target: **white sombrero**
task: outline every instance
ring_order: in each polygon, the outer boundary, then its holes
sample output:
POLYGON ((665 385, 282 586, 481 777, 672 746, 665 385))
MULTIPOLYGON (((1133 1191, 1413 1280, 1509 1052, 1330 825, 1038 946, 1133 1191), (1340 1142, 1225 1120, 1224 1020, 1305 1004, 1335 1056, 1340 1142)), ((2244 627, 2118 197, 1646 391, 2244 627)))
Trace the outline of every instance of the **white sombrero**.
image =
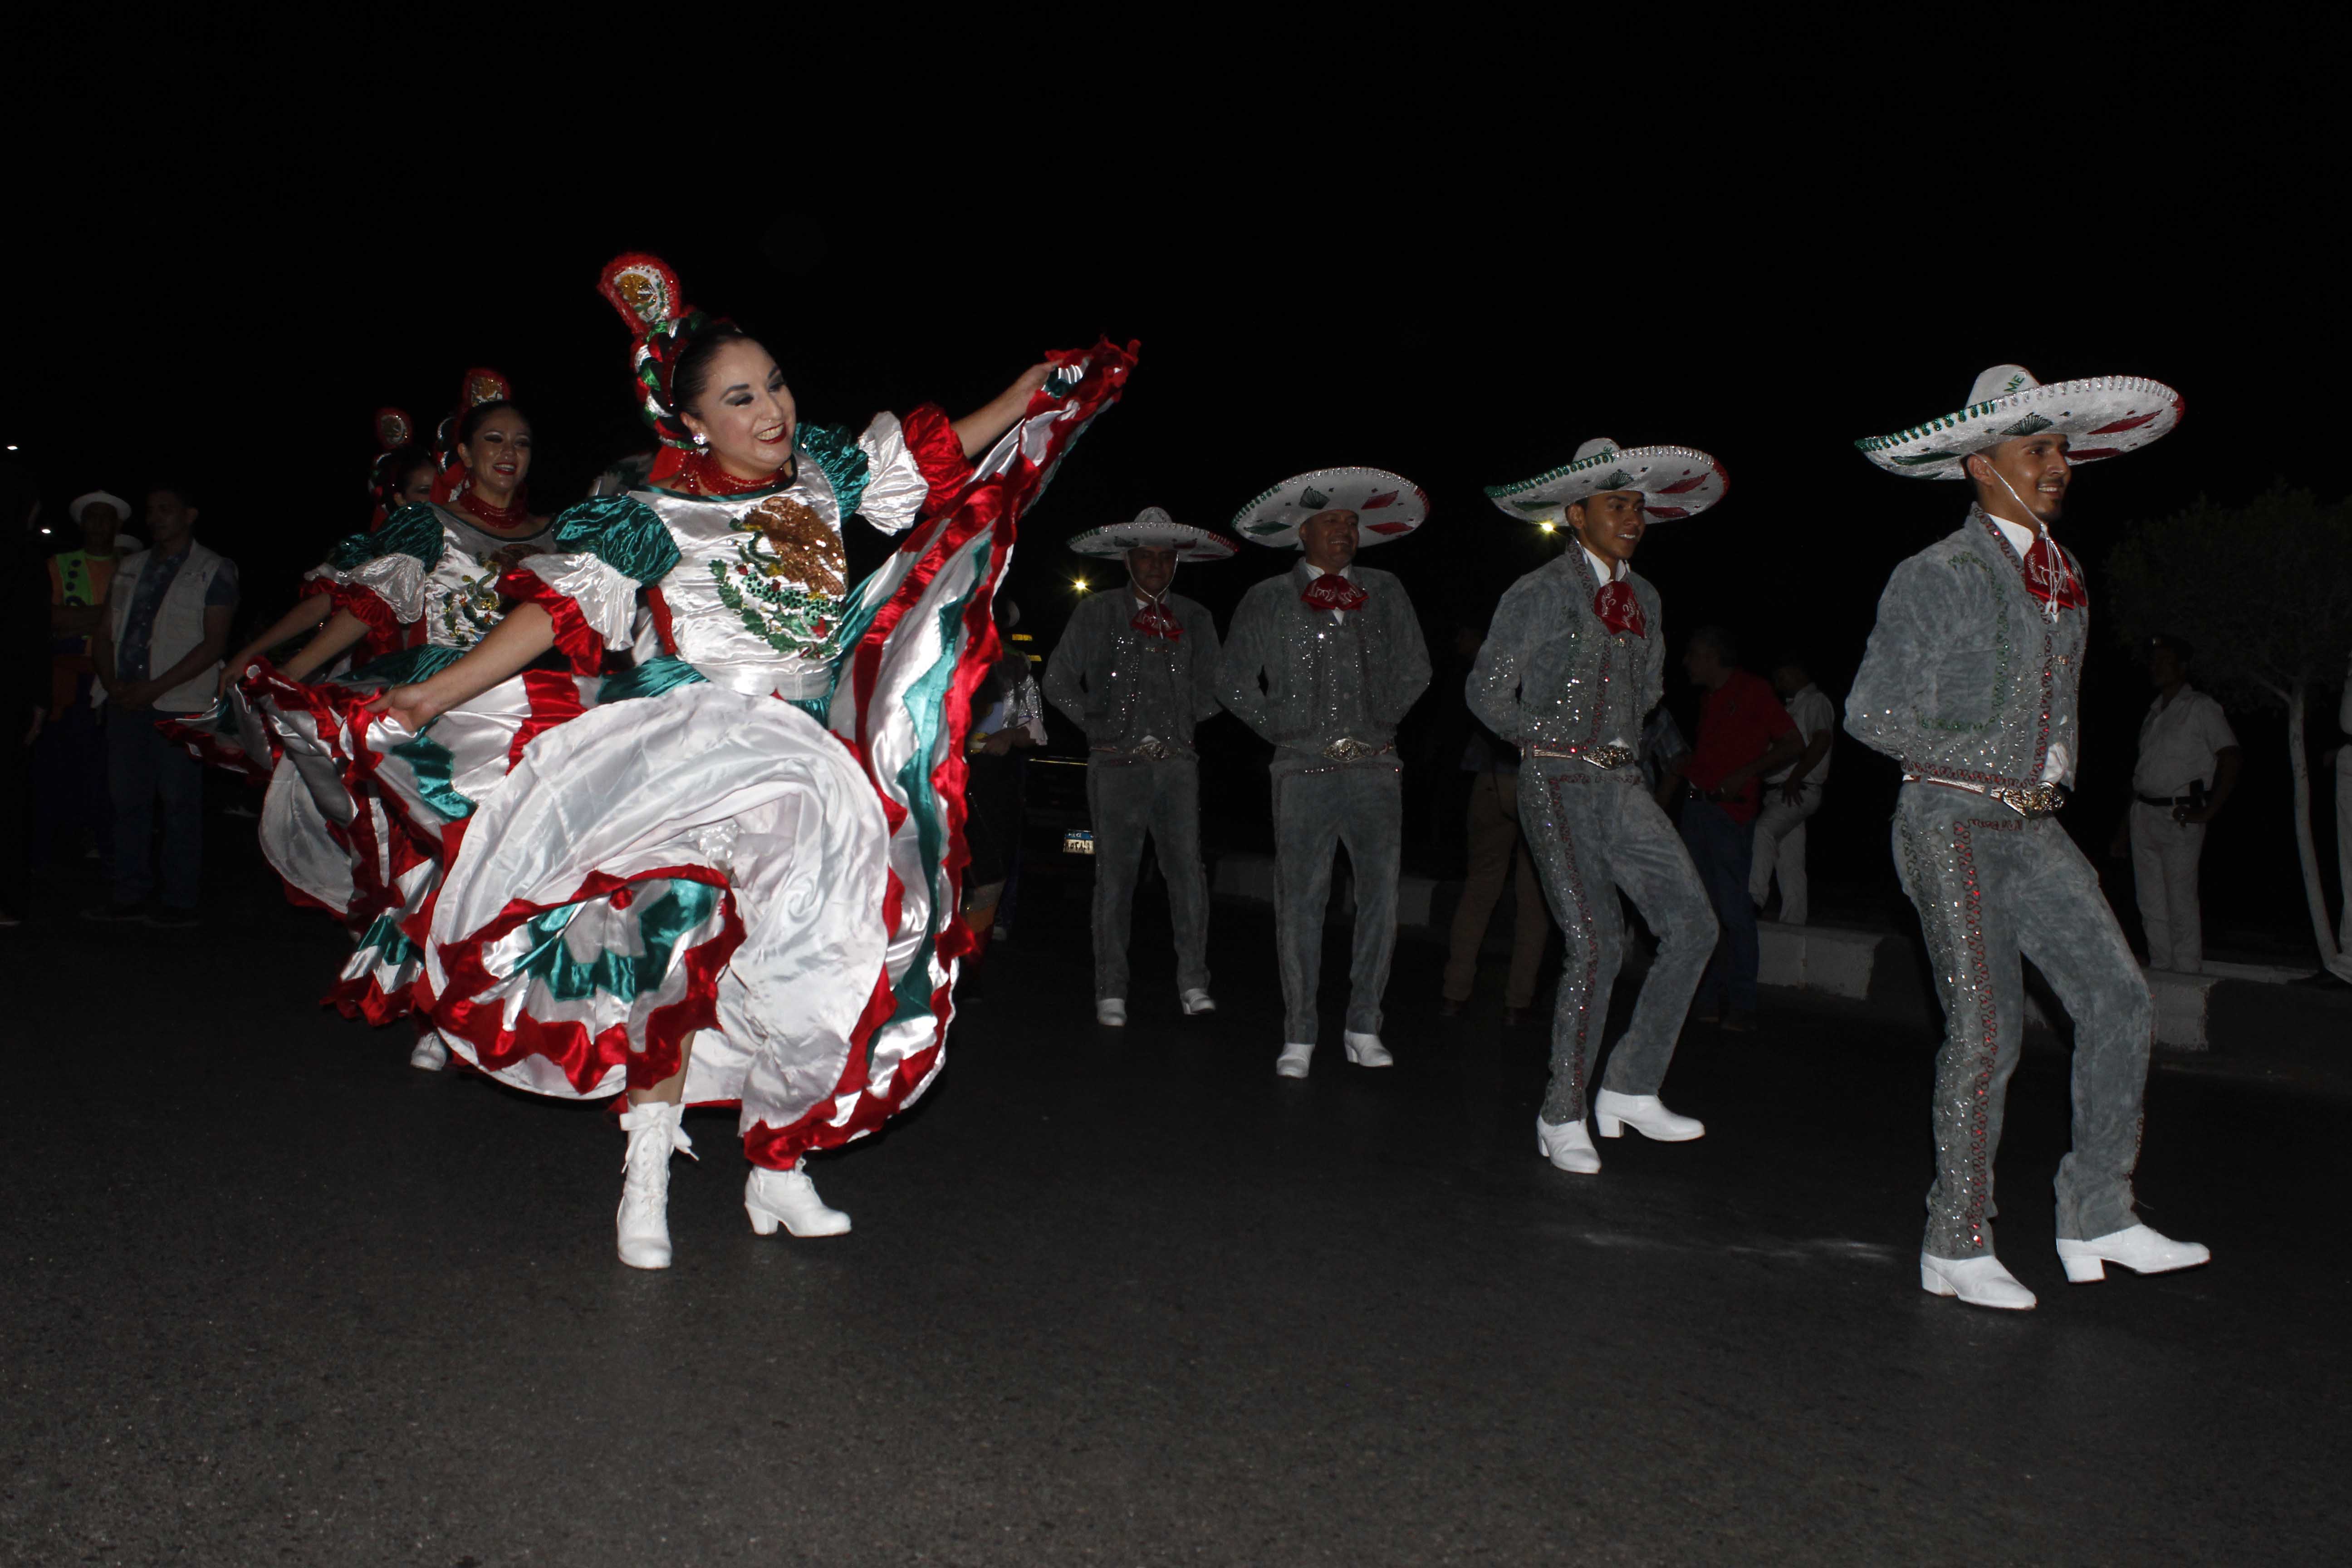
POLYGON ((1070 550, 1089 556, 1118 557, 1136 548, 1173 548, 1181 563, 1202 563, 1225 560, 1236 552, 1238 545, 1224 537, 1195 526, 1175 522, 1162 508, 1148 507, 1132 521, 1088 530, 1068 541, 1070 550))
POLYGON ((1429 514, 1430 501, 1424 491, 1397 474, 1371 468, 1348 467, 1321 469, 1297 475, 1251 500, 1235 513, 1231 526, 1246 540, 1271 547, 1300 547, 1298 526, 1321 511, 1344 509, 1358 515, 1360 544, 1369 545, 1398 539, 1416 530, 1429 514))
POLYGON ((101 490, 88 493, 76 498, 68 503, 68 510, 70 520, 77 524, 80 522, 85 510, 92 505, 103 505, 112 508, 120 521, 130 521, 132 511, 128 502, 111 493, 101 490))
POLYGON ((2183 416, 2185 399, 2167 384, 2144 377, 2102 376, 2043 385, 2021 366, 2004 363, 1982 372, 1971 388, 1966 406, 1921 425, 1885 436, 1861 439, 1855 444, 1874 463, 1896 474, 1937 479, 1964 478, 1966 458, 2008 440, 2055 430, 2070 438, 2069 461, 2078 465, 2146 447, 2170 431, 2183 416))
POLYGON ((1569 506, 1605 492, 1633 489, 1644 495, 1643 510, 1654 520, 1665 521, 1693 516, 1718 502, 1727 490, 1727 472, 1719 461, 1704 452, 1675 445, 1622 448, 1606 438, 1595 438, 1580 445, 1570 463, 1518 484, 1486 487, 1486 494, 1507 513, 1536 521, 1564 525, 1569 506))

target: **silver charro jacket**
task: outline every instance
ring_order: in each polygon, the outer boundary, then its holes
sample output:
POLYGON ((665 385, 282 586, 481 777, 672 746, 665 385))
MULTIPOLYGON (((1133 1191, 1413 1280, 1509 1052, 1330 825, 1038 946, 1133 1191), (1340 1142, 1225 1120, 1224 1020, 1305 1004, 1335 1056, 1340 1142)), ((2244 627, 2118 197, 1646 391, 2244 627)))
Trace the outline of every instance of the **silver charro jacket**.
POLYGON ((1088 596, 1076 608, 1047 664, 1043 689, 1047 700, 1082 729, 1091 745, 1131 751, 1148 737, 1189 747, 1197 722, 1219 711, 1217 687, 1220 648, 1213 619, 1204 606, 1171 592, 1162 604, 1180 624, 1181 637, 1171 638, 1139 632, 1132 624, 1140 608, 1131 587, 1123 584, 1117 589, 1088 596))
POLYGON ((1566 555, 1518 580, 1503 596, 1465 689, 1466 700, 1477 717, 1498 735, 1523 747, 1573 754, 1605 746, 1638 747, 1645 715, 1663 697, 1664 646, 1660 596, 1649 582, 1630 570, 1625 577, 1645 618, 1643 634, 1611 630, 1592 609, 1599 584, 1582 548, 1571 542, 1566 555))
POLYGON ((1432 669, 1417 618, 1401 582, 1392 574, 1358 565, 1351 568, 1353 582, 1369 595, 1364 606, 1337 618, 1300 602, 1307 576, 1297 567, 1260 582, 1247 591, 1230 626, 1218 683, 1223 704, 1262 738, 1284 750, 1315 752, 1345 738, 1378 750, 1392 745, 1397 725, 1428 685, 1432 669))
POLYGON ((1875 625, 1845 707, 1845 729, 1857 739, 1899 762, 1906 773, 1982 786, 2023 787, 2045 782, 2072 785, 2078 752, 2077 702, 2088 625, 2088 606, 2063 609, 2053 620, 2025 584, 2023 562, 1983 511, 1973 507, 1961 529, 1897 565, 1880 600, 1875 625))

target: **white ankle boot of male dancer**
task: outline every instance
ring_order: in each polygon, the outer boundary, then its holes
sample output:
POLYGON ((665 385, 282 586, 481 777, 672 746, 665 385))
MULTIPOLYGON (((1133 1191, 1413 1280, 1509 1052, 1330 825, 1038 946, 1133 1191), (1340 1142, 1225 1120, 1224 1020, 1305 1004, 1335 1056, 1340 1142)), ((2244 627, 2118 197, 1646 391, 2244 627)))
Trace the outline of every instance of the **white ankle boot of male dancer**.
POLYGON ((1600 1137, 1619 1138, 1628 1126, 1652 1141, 1673 1142, 1697 1140, 1705 1135, 1705 1125, 1697 1120, 1669 1111, 1656 1096, 1630 1096, 1604 1089, 1597 1091, 1592 1103, 1593 1120, 1600 1137))
POLYGON ((2210 1261, 2210 1249, 2200 1243, 2176 1241, 2146 1226, 2137 1224, 2122 1230, 2087 1240, 2059 1238, 2055 1247, 2070 1284, 2098 1282, 2105 1278, 2104 1264, 2112 1262, 2143 1275, 2201 1266, 2210 1261))
POLYGON ((2032 1310, 2038 1302, 2032 1292, 2015 1279, 1990 1251, 1965 1260, 1937 1258, 1923 1252, 1920 1260, 1923 1289, 1942 1297, 1956 1297, 1962 1302, 1998 1310, 2032 1310))
POLYGON ((807 1238, 846 1234, 852 1228, 850 1215, 824 1205, 804 1169, 777 1170, 754 1166, 747 1181, 744 1198, 746 1211, 755 1234, 764 1237, 774 1234, 780 1223, 793 1237, 807 1238))
POLYGON ((1589 1129, 1582 1119, 1559 1125, 1549 1123, 1538 1116, 1538 1151, 1557 1168, 1571 1173, 1598 1173, 1601 1168, 1601 1162, 1593 1145, 1589 1129))
POLYGON ((1349 1060, 1355 1065, 1369 1068, 1392 1067, 1394 1058, 1375 1033, 1344 1031, 1343 1036, 1343 1049, 1349 1060))
POLYGON ((682 1105, 651 1100, 632 1108, 618 1119, 628 1139, 624 1163, 625 1184, 617 1216, 618 1256, 625 1264, 637 1268, 658 1269, 670 1267, 672 1253, 666 1212, 670 1155, 675 1152, 692 1155, 691 1143, 681 1129, 682 1105))

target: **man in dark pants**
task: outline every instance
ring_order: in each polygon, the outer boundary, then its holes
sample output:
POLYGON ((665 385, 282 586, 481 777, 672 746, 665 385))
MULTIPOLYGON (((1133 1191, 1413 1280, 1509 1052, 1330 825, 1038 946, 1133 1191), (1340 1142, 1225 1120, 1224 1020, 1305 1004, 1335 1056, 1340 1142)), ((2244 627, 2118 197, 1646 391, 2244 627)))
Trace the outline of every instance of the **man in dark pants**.
POLYGON ((88 918, 177 928, 194 924, 201 869, 203 764, 155 730, 158 719, 187 715, 211 706, 238 594, 236 565, 192 537, 198 512, 186 486, 154 487, 146 497, 146 516, 154 545, 121 562, 110 584, 106 625, 93 645, 100 679, 108 690, 109 778, 114 817, 113 889, 110 903, 89 911, 88 918), (154 813, 159 797, 163 807, 160 884, 153 862, 154 813))
POLYGON ((1722 938, 1702 977, 1693 1014, 1698 1023, 1720 1022, 1728 1032, 1752 1031, 1757 1004, 1759 961, 1756 909, 1747 893, 1761 794, 1757 780, 1797 758, 1805 742, 1770 684, 1738 667, 1736 647, 1727 629, 1705 626, 1692 634, 1683 661, 1688 677, 1706 690, 1695 748, 1678 762, 1677 770, 1694 794, 1683 805, 1679 827, 1722 927, 1722 938))

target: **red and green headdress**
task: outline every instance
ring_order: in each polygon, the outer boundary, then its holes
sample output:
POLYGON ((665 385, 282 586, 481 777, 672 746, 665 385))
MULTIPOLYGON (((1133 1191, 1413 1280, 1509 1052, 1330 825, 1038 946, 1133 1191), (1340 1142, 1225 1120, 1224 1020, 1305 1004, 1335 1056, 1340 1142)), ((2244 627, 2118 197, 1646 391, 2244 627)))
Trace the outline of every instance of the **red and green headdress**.
POLYGON ((687 306, 675 271, 658 257, 632 251, 614 258, 601 273, 599 291, 620 313, 633 333, 633 370, 640 387, 641 415, 667 446, 683 449, 694 445, 673 398, 672 379, 677 362, 698 336, 716 326, 732 324, 687 306))

